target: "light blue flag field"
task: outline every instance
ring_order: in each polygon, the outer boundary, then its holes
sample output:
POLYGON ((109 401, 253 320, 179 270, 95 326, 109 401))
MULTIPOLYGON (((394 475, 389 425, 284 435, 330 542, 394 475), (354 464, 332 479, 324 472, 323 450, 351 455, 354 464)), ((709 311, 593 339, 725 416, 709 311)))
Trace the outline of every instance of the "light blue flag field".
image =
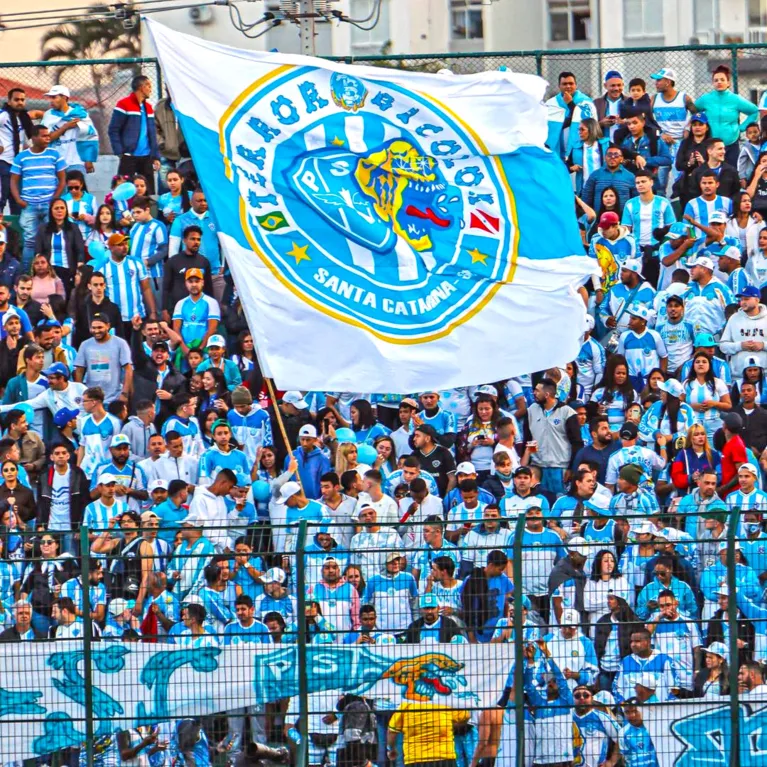
POLYGON ((253 334, 263 369, 282 388, 380 392, 404 392, 478 384, 563 364, 577 356, 585 323, 585 307, 575 291, 594 271, 580 241, 571 182, 562 161, 546 149, 547 115, 542 99, 547 84, 541 78, 504 71, 458 76, 345 65, 301 56, 238 50, 174 32, 155 22, 147 22, 191 154, 220 230, 220 240, 253 334))

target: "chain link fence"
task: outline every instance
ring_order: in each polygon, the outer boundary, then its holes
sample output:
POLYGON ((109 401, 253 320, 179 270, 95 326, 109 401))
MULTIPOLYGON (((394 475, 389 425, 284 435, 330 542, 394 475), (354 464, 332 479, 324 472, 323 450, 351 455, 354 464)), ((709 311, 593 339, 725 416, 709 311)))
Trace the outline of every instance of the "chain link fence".
POLYGON ((71 101, 83 105, 88 111, 99 134, 101 154, 111 152, 107 135, 107 129, 115 103, 130 92, 130 80, 134 75, 143 74, 151 78, 154 86, 154 99, 160 98, 162 91, 162 80, 159 64, 155 58, 136 58, 132 59, 108 59, 73 61, 56 61, 0 64, 0 97, 4 98, 11 88, 22 87, 27 93, 27 109, 49 109, 49 103, 44 94, 55 84, 63 84, 71 90, 71 101))
POLYGON ((0 755, 5 763, 62 765, 135 763, 147 765, 228 764, 253 740, 273 748, 267 758, 303 766, 361 767, 443 762, 463 767, 545 764, 602 765, 758 764, 761 709, 767 702, 761 662, 767 661, 767 612, 762 593, 767 574, 767 535, 758 522, 762 513, 684 503, 652 516, 598 511, 568 496, 555 514, 529 503, 491 513, 470 500, 424 522, 379 524, 369 512, 356 523, 216 527, 143 519, 122 514, 106 528, 7 536, 1 571, 17 584, 4 597, 0 755))

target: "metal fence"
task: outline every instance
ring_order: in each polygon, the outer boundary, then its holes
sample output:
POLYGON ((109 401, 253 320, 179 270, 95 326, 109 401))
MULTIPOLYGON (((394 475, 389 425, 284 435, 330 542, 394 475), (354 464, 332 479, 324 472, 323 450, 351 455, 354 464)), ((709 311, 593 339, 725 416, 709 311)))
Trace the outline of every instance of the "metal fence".
MULTIPOLYGON (((125 762, 140 755, 153 765, 226 763, 251 738, 290 750, 292 763, 347 767, 455 760, 458 766, 554 764, 590 765, 757 764, 767 693, 758 661, 767 661, 767 610, 760 585, 767 577, 767 536, 755 514, 691 507, 649 516, 580 515, 577 502, 571 512, 543 520, 539 509, 504 520, 459 509, 442 520, 379 527, 368 513, 359 526, 301 523, 286 529, 262 523, 241 529, 182 527, 183 532, 159 528, 176 546, 171 555, 130 556, 135 525, 121 521, 103 531, 84 528, 70 541, 62 533, 39 532, 25 539, 23 560, 3 559, 2 570, 19 570, 21 603, 12 608, 21 634, 54 629, 57 641, 9 642, 0 656, 0 756, 5 763, 110 765, 118 751, 125 762), (80 559, 64 556, 50 541, 61 542, 80 559)), ((159 530, 154 524, 141 532, 151 548, 159 530)))

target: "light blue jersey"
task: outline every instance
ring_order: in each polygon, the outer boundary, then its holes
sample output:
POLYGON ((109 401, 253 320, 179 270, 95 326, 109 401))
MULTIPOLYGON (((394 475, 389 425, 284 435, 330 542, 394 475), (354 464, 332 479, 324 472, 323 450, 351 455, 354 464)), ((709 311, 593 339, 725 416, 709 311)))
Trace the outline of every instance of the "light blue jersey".
POLYGON ((694 281, 690 283, 687 291, 682 297, 685 303, 685 311, 686 319, 692 323, 696 334, 705 333, 718 336, 726 324, 725 309, 730 304, 735 303, 735 299, 727 285, 714 278, 703 287, 694 281))
POLYGON ((723 197, 716 194, 712 200, 706 200, 701 195, 689 201, 685 207, 684 214, 690 216, 704 226, 708 226, 711 214, 716 211, 724 211, 728 217, 732 214, 732 200, 727 197, 723 197))
POLYGON ((68 191, 60 198, 66 202, 69 213, 70 220, 79 228, 84 240, 92 232, 91 225, 84 220, 80 220, 79 216, 82 215, 95 218, 98 207, 97 199, 89 192, 84 192, 81 199, 75 200, 68 191))
POLYGON ((150 277, 156 280, 161 280, 163 275, 163 263, 168 254, 168 233, 165 224, 153 218, 149 222, 136 223, 131 227, 129 235, 130 239, 130 257, 137 259, 147 268, 150 277))
POLYGON ((233 437, 245 453, 251 465, 255 464, 258 448, 272 444, 272 434, 270 416, 260 405, 254 403, 246 414, 240 414, 234 407, 227 412, 227 419, 232 430, 233 437))
POLYGON ((660 366, 660 360, 667 357, 666 347, 661 337, 656 331, 646 328, 641 334, 629 329, 620 336, 617 353, 625 356, 628 364, 629 374, 632 378, 645 380, 651 370, 660 366))
POLYGON ((172 315, 172 319, 181 321, 180 333, 188 347, 195 342, 200 343, 208 331, 208 324, 209 320, 221 321, 221 314, 219 304, 213 297, 201 293, 196 300, 190 295, 177 302, 172 315))
POLYGON ((648 202, 643 202, 640 197, 631 198, 627 201, 623 211, 621 224, 631 227, 633 235, 640 246, 655 245, 657 242, 653 236, 653 230, 675 223, 676 219, 671 204, 667 198, 656 195, 648 202))
POLYGON ((220 470, 225 468, 233 471, 238 478, 242 477, 246 482, 250 475, 250 465, 244 452, 234 449, 226 453, 223 452, 215 445, 203 453, 200 458, 199 469, 200 484, 211 484, 220 470))
POLYGON ((128 257, 119 262, 110 257, 100 268, 106 279, 108 298, 119 307, 122 320, 129 323, 136 314, 143 319, 146 315, 146 311, 140 283, 149 277, 142 261, 128 257))
POLYGON ((272 638, 266 626, 260 621, 253 619, 253 621, 248 627, 243 626, 239 619, 237 619, 225 626, 224 633, 224 645, 228 646, 244 644, 272 644, 272 638))
POLYGON ((619 749, 626 762, 626 767, 660 767, 655 747, 649 733, 645 727, 636 727, 630 724, 626 724, 619 730, 619 749))
POLYGON ((662 339, 668 355, 668 370, 674 373, 688 360, 692 358, 695 329, 689 321, 683 319, 676 323, 672 323, 667 318, 658 323, 655 329, 662 339))
POLYGON ((30 149, 25 149, 19 152, 13 161, 10 172, 12 176, 20 177, 21 181, 20 197, 24 201, 32 204, 47 203, 51 201, 58 186, 57 174, 66 170, 66 162, 55 149, 47 148, 37 154, 30 149))

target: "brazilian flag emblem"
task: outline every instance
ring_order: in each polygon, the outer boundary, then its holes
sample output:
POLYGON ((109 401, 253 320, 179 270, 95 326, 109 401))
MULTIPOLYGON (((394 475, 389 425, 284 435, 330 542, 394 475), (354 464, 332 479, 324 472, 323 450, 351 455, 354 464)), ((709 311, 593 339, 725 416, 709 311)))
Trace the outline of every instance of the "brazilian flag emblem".
POLYGON ((289 226, 285 216, 282 212, 278 211, 260 216, 255 216, 260 226, 264 229, 271 232, 289 226))

